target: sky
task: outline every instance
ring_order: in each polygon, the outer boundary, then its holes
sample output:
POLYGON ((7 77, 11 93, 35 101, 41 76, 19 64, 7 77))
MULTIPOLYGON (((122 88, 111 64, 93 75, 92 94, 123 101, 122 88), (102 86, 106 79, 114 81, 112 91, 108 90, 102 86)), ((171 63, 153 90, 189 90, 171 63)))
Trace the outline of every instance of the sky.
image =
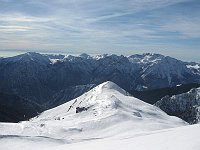
POLYGON ((178 58, 183 60, 196 61, 200 62, 200 0, 0 0, 0 56, 11 55, 24 52, 31 51, 46 53, 80 53, 97 54, 108 53, 128 55, 139 53, 158 53, 178 58))

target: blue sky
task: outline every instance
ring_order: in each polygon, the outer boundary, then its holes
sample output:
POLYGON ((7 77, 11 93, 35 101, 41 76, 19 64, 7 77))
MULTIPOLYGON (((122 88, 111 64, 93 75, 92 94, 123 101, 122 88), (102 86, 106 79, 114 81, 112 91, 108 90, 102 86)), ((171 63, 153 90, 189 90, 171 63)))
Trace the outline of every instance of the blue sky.
POLYGON ((200 0, 108 0, 22 0, 0 0, 0 55, 13 53, 29 51, 34 51, 50 53, 89 53, 93 54, 100 53, 111 53, 129 55, 136 53, 150 52, 173 56, 185 60, 200 61, 200 0))

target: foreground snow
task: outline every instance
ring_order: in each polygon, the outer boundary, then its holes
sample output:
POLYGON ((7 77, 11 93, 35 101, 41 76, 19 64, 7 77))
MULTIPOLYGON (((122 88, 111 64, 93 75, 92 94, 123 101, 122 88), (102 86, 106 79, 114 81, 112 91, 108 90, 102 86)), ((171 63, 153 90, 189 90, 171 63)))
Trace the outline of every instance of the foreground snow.
POLYGON ((139 100, 133 97, 128 96, 128 93, 112 82, 105 82, 79 97, 71 101, 60 106, 44 112, 39 116, 34 118, 29 121, 15 124, 0 123, 0 149, 6 150, 31 149, 37 150, 38 149, 93 149, 134 149, 144 149, 155 148, 164 149, 173 146, 179 147, 181 142, 189 139, 188 146, 198 146, 196 140, 200 137, 199 133, 200 129, 198 125, 194 126, 186 126, 187 123, 176 117, 171 117, 156 107, 139 100))
POLYGON ((177 128, 161 130, 154 132, 150 132, 148 133, 131 136, 131 137, 127 136, 127 138, 117 138, 103 139, 83 142, 71 144, 67 144, 60 146, 55 147, 56 150, 76 150, 80 149, 85 150, 131 150, 182 150, 199 150, 200 148, 200 141, 199 143, 200 135, 200 125, 194 125, 190 126, 182 127, 177 128))
POLYGON ((0 145, 0 149, 5 150, 38 150, 42 149, 45 150, 80 150, 78 149, 87 150, 95 150, 93 149, 100 150, 133 150, 131 149, 138 150, 200 150, 200 141, 199 143, 200 135, 200 125, 198 124, 196 125, 191 125, 169 129, 165 129, 157 131, 151 132, 150 131, 142 134, 128 134, 122 138, 116 137, 101 139, 86 139, 82 141, 70 142, 66 140, 57 139, 53 139, 45 137, 39 137, 7 136, 1 136, 0 145))

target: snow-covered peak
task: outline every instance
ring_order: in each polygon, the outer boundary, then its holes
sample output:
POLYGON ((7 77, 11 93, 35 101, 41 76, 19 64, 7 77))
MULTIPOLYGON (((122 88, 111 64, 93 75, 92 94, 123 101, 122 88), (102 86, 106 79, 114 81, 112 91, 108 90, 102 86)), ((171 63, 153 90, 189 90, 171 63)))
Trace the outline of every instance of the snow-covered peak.
POLYGON ((189 63, 185 63, 187 68, 191 70, 194 74, 200 75, 200 64, 198 63, 193 62, 189 63))
POLYGON ((117 91, 124 95, 127 95, 127 92, 121 88, 116 84, 115 83, 110 81, 107 81, 103 83, 94 88, 95 90, 100 91, 105 91, 103 90, 108 91, 108 90, 111 91, 109 90, 116 91, 117 91))
POLYGON ((187 125, 187 123, 180 119, 176 117, 172 117, 167 114, 156 107, 146 103, 136 98, 126 95, 126 92, 114 83, 109 81, 107 81, 97 86, 83 95, 64 104, 44 112, 38 116, 28 121, 17 124, 11 125, 6 127, 0 124, 0 128, 5 129, 1 131, 1 135, 19 135, 24 137, 28 137, 32 136, 37 137, 45 137, 45 139, 59 139, 59 143, 66 139, 72 142, 76 142, 88 139, 100 139, 109 137, 110 138, 115 138, 131 136, 136 136, 141 135, 145 133, 152 132, 157 130, 187 125))
POLYGON ((121 134, 125 134, 131 130, 134 134, 141 132, 173 127, 187 125, 184 121, 178 118, 169 116, 158 108, 142 101, 138 99, 127 95, 126 92, 114 83, 109 81, 107 81, 97 86, 91 90, 79 97, 64 104, 54 108, 46 111, 37 117, 32 119, 28 122, 23 122, 23 125, 26 126, 30 124, 39 130, 40 135, 47 136, 52 136, 58 138, 66 137, 69 138, 76 139, 76 138, 84 135, 84 138, 99 138, 113 136, 118 136, 121 134))
POLYGON ((159 79, 163 81, 163 82, 158 82, 161 86, 162 84, 163 83, 168 84, 168 86, 175 86, 177 82, 178 83, 180 84, 182 83, 192 76, 193 74, 189 68, 187 68, 185 64, 181 61, 168 56, 165 56, 157 54, 145 54, 147 55, 140 55, 140 57, 131 57, 130 59, 133 63, 134 61, 137 63, 141 65, 142 70, 142 74, 141 76, 144 81, 148 81, 148 79, 150 79, 148 84, 153 87, 154 85, 155 87, 157 83, 152 83, 150 82, 154 82, 153 78, 159 80, 159 79))
POLYGON ((72 60, 76 59, 76 56, 70 55, 65 55, 64 59, 62 60, 72 60))
POLYGON ((74 61, 82 57, 79 57, 71 55, 56 55, 52 57, 52 55, 49 55, 49 59, 51 63, 51 64, 55 64, 59 62, 69 62, 74 61))
POLYGON ((132 63, 145 64, 154 63, 163 59, 165 56, 159 54, 149 53, 146 53, 142 54, 138 54, 132 55, 128 57, 129 59, 132 63))
POLYGON ((119 103, 120 105, 120 100, 114 95, 118 95, 127 96, 128 94, 126 91, 121 88, 116 84, 110 81, 107 81, 97 86, 88 92, 84 94, 76 99, 57 107, 51 110, 47 111, 42 114, 39 118, 42 118, 47 117, 46 114, 46 112, 48 112, 47 114, 49 114, 49 111, 51 112, 50 115, 53 115, 51 114, 52 112, 54 117, 55 116, 54 112, 55 113, 60 116, 64 116, 70 113, 74 114, 82 112, 87 112, 87 116, 94 116, 92 117, 99 115, 108 111, 110 112, 111 111, 114 113, 118 107, 119 103), (68 111, 63 111, 63 109, 66 110, 68 111), (56 110, 58 111, 53 111, 56 110))
POLYGON ((87 59, 91 59, 92 57, 89 55, 85 53, 81 53, 83 54, 79 55, 79 57, 87 59))
POLYGON ((99 54, 94 56, 92 56, 94 57, 92 58, 97 60, 105 58, 106 57, 110 55, 106 54, 99 54))
POLYGON ((49 58, 49 57, 43 54, 38 53, 34 52, 29 52, 22 54, 12 57, 10 57, 4 58, 4 61, 12 62, 21 63, 21 62, 26 63, 35 62, 44 64, 47 63, 47 64, 50 63, 49 58))
POLYGON ((198 69, 196 70, 200 69, 200 64, 196 64, 192 65, 187 65, 188 69, 189 68, 198 69))

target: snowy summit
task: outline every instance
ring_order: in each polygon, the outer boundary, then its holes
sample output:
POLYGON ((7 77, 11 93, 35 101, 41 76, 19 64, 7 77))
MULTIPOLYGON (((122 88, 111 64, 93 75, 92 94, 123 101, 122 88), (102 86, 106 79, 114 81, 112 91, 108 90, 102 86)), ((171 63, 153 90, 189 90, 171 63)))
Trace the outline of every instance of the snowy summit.
POLYGON ((58 145, 66 146, 90 140, 104 139, 120 139, 133 138, 142 135, 151 134, 159 130, 188 125, 187 123, 176 117, 171 117, 156 107, 146 103, 136 98, 129 96, 129 94, 113 82, 108 81, 101 84, 79 97, 71 101, 50 110, 46 111, 29 121, 14 124, 0 123, 1 133, 1 138, 0 143, 1 147, 6 148, 9 142, 10 149, 20 149, 20 146, 29 147, 30 145, 34 145, 33 150, 40 149, 41 147, 48 148, 54 145, 56 150, 58 145))

